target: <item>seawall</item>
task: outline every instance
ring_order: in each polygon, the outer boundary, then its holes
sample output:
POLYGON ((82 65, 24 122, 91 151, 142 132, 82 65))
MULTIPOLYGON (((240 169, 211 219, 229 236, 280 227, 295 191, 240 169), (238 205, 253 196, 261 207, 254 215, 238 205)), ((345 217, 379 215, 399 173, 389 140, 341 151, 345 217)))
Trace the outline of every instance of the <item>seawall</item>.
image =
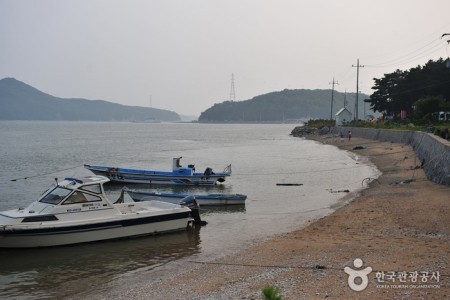
MULTIPOLYGON (((450 186, 450 142, 440 138, 432 134, 423 132, 394 130, 361 128, 349 127, 342 127, 342 131, 346 137, 348 131, 350 130, 353 136, 369 139, 385 141, 403 144, 407 144, 412 146, 417 156, 421 160, 421 164, 428 179, 436 183, 450 186)), ((333 131, 339 133, 340 130, 335 128, 333 131)))

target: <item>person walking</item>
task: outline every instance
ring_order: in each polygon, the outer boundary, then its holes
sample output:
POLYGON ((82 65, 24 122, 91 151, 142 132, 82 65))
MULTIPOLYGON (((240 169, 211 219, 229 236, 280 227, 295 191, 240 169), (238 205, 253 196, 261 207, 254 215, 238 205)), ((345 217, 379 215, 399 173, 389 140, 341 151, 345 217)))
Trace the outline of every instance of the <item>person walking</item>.
POLYGON ((352 134, 351 131, 348 131, 348 139, 350 142, 352 134))

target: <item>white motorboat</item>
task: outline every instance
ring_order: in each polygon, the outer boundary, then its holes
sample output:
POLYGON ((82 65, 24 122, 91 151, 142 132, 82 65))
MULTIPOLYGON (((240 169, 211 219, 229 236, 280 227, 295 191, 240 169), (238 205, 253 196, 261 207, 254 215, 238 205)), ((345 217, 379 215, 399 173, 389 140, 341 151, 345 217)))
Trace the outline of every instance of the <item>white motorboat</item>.
POLYGON ((114 203, 107 199, 102 185, 110 180, 102 176, 92 176, 80 178, 66 178, 47 191, 36 201, 24 208, 0 212, 0 248, 22 248, 54 246, 138 236, 185 229, 192 220, 190 216, 191 209, 185 206, 158 201, 132 202, 124 202, 122 197, 114 203))

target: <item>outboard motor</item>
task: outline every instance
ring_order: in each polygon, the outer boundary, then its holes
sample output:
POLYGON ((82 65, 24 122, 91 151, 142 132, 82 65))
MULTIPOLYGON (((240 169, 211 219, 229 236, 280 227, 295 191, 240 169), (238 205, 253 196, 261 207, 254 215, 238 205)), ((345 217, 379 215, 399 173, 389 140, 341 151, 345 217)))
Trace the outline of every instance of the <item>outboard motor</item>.
POLYGON ((200 207, 197 201, 194 196, 190 195, 181 200, 179 204, 187 207, 190 208, 191 212, 190 214, 191 216, 194 220, 194 224, 197 225, 206 225, 207 223, 206 221, 202 221, 200 215, 200 211, 199 207, 200 207))

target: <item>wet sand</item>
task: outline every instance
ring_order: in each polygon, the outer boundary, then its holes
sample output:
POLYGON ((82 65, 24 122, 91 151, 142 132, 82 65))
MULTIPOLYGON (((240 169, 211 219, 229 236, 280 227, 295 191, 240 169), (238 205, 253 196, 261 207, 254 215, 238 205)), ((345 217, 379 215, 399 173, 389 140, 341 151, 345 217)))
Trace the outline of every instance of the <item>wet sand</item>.
POLYGON ((109 294, 103 295, 104 299, 110 298, 123 299, 261 299, 261 289, 269 285, 278 287, 284 299, 320 299, 325 298, 348 299, 380 299, 405 298, 442 299, 450 297, 449 271, 448 266, 450 254, 450 187, 435 184, 427 180, 411 146, 356 138, 342 142, 334 137, 317 137, 319 142, 335 145, 342 149, 352 151, 360 157, 369 159, 383 174, 357 195, 350 193, 340 201, 335 212, 328 216, 314 221, 308 226, 252 246, 234 255, 207 262, 200 260, 190 261, 191 267, 167 278, 129 286, 122 286, 119 293, 116 288, 109 294), (344 271, 345 266, 360 270, 370 266, 373 270, 368 276, 368 286, 362 291, 353 291, 348 284, 348 276, 344 271), (362 259, 364 265, 358 269, 353 264, 356 258, 362 259), (375 276, 384 273, 384 283, 375 276), (351 150, 358 145, 366 147, 359 150, 351 150), (414 282, 414 272, 418 272, 417 282, 414 282), (438 272, 439 279, 431 277, 438 272))

